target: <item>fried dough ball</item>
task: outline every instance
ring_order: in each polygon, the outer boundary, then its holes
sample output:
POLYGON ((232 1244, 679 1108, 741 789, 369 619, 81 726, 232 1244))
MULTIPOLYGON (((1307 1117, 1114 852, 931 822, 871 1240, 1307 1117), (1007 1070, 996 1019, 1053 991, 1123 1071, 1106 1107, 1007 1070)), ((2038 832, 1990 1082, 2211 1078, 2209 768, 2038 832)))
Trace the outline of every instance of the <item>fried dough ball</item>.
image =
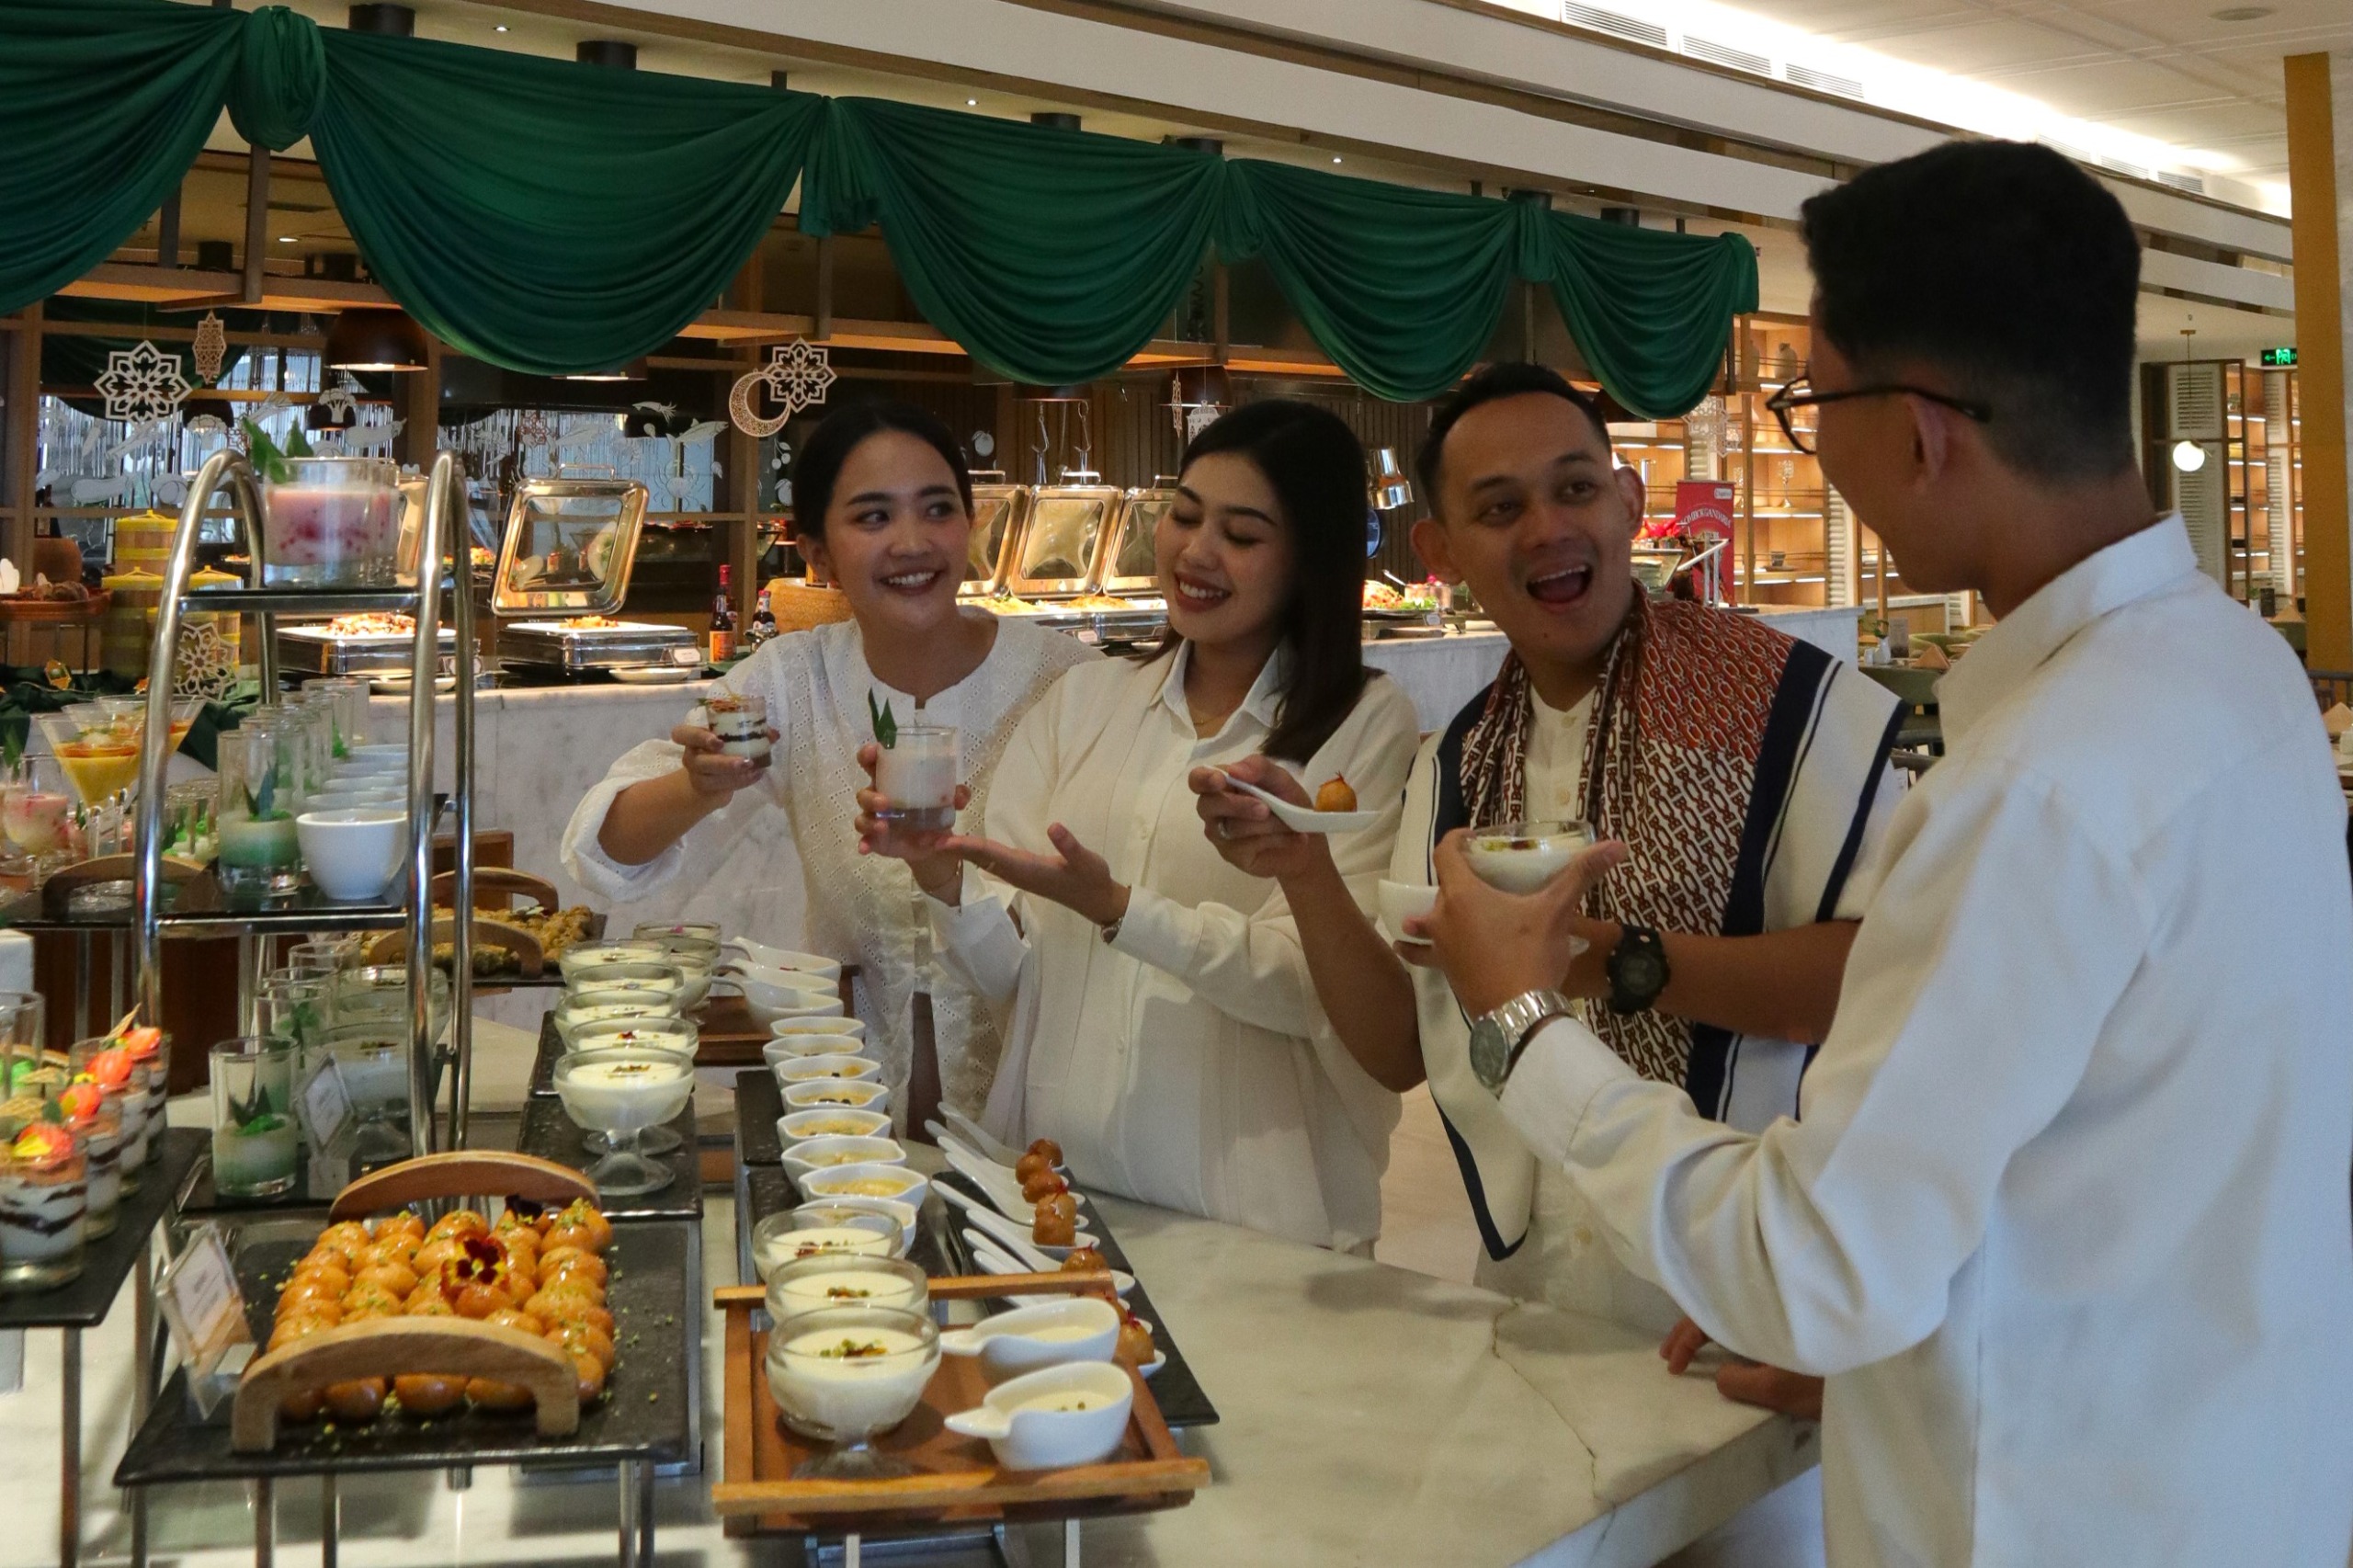
POLYGON ((321 1412, 323 1402, 321 1392, 314 1389, 301 1389, 290 1392, 282 1398, 278 1409, 280 1420, 300 1424, 305 1424, 315 1419, 321 1412))
POLYGON ((282 1317, 275 1324, 266 1351, 274 1351, 314 1334, 336 1326, 342 1317, 339 1306, 329 1302, 323 1307, 282 1317))
POLYGON ((544 1321, 519 1309, 508 1307, 497 1310, 483 1320, 486 1323, 514 1329, 539 1337, 544 1336, 549 1330, 544 1321))
POLYGON ((465 1386, 466 1398, 477 1408, 503 1412, 530 1409, 535 1402, 529 1391, 522 1386, 487 1379, 477 1378, 468 1381, 465 1386))
POLYGON ((392 1392, 406 1411, 421 1416, 439 1415, 456 1408, 464 1398, 465 1380, 436 1374, 406 1374, 392 1379, 392 1392))
POLYGON ((1067 1182, 1056 1172, 1051 1169, 1038 1171, 1023 1182, 1022 1192, 1025 1199, 1036 1203, 1067 1189, 1067 1182))
POLYGON ((490 1228, 488 1223, 477 1210, 460 1209, 443 1216, 426 1233, 426 1242, 447 1239, 461 1240, 468 1237, 487 1235, 490 1228))
POLYGON ((504 1288, 494 1284, 468 1283, 460 1286, 451 1304, 458 1316, 484 1321, 494 1312, 513 1308, 515 1302, 504 1288))
POLYGON ((319 1269, 308 1274, 299 1275, 281 1290, 278 1301, 278 1312, 284 1313, 306 1301, 338 1302, 353 1282, 339 1269, 319 1269))
POLYGON ((1041 1204, 1036 1211, 1033 1226, 1033 1242, 1041 1246, 1070 1246, 1075 1244, 1075 1226, 1074 1218, 1057 1212, 1041 1204))
POLYGON ((376 1221, 372 1234, 378 1242, 394 1238, 406 1238, 420 1244, 427 1234, 425 1221, 413 1212, 403 1209, 376 1221))
MULTIPOLYGON (((593 1238, 588 1250, 600 1253, 609 1246, 614 1235, 612 1224, 601 1212, 585 1199, 577 1199, 564 1209, 557 1218, 551 1230, 563 1227, 585 1228, 593 1238)), ((553 1245, 557 1239, 551 1233, 547 1239, 553 1245)))
POLYGON ((347 1322, 365 1317, 379 1317, 397 1315, 403 1311, 406 1293, 394 1291, 386 1283, 363 1277, 343 1300, 343 1320, 347 1322))
POLYGON ((1075 1246, 1064 1259, 1061 1267, 1063 1272, 1075 1273, 1107 1271, 1108 1266, 1102 1253, 1093 1246, 1075 1246))
POLYGON ((1064 1160, 1063 1153, 1060 1145, 1052 1140, 1041 1138, 1033 1142, 1029 1147, 1028 1153, 1041 1155, 1051 1165, 1061 1165, 1064 1160))
POLYGON ((543 1290, 524 1304, 523 1310, 559 1328, 578 1324, 591 1325, 608 1337, 613 1332, 614 1324, 611 1312, 592 1298, 574 1290, 550 1292, 543 1290))
POLYGON ((436 1282, 428 1280, 419 1286, 405 1302, 403 1310, 404 1315, 427 1316, 456 1315, 455 1309, 436 1282))
POLYGON ((364 1254, 372 1240, 366 1229, 357 1222, 347 1221, 331 1225, 323 1232, 313 1248, 314 1253, 320 1249, 330 1247, 355 1260, 364 1254))
POLYGON ((1026 1185, 1034 1176, 1052 1170, 1051 1164, 1042 1155, 1034 1152, 1022 1154, 1017 1162, 1014 1168, 1017 1179, 1026 1185))
POLYGON ((561 1324, 550 1329, 543 1336, 569 1355, 589 1354, 608 1367, 614 1359, 614 1344, 608 1335, 591 1324, 576 1323, 570 1324, 561 1324))
POLYGON ((1075 1196, 1065 1189, 1041 1200, 1037 1207, 1070 1220, 1075 1226, 1077 1216, 1077 1201, 1075 1196))
POLYGON ((422 1243, 415 1238, 404 1233, 381 1238, 373 1243, 362 1260, 362 1268, 397 1265, 404 1267, 413 1267, 413 1261, 422 1243))
POLYGON ((554 1281, 563 1278, 582 1278, 602 1291, 609 1279, 609 1269, 603 1258, 594 1254, 570 1249, 561 1249, 540 1262, 540 1276, 545 1287, 551 1287, 554 1281))
POLYGON ((340 1420, 361 1422, 371 1420, 381 1412, 390 1389, 387 1380, 381 1378, 364 1378, 328 1385, 321 1393, 327 1411, 340 1420))
POLYGON ((386 1263, 367 1267, 353 1281, 353 1287, 372 1283, 400 1299, 405 1299, 420 1282, 419 1277, 413 1268, 400 1263, 386 1263))
POLYGON ((1120 1331, 1115 1352, 1120 1358, 1141 1368, 1149 1364, 1157 1354, 1151 1332, 1136 1318, 1130 1316, 1125 1319, 1120 1331))
POLYGON ((445 1238, 425 1242, 413 1256, 410 1266, 422 1278, 432 1279, 438 1277, 446 1264, 464 1255, 462 1242, 455 1239, 445 1238))
POLYGON ((608 1372, 607 1364, 591 1355, 577 1353, 571 1356, 577 1378, 577 1397, 583 1405, 592 1403, 603 1394, 608 1372))
POLYGON ((1358 794, 1343 777, 1336 775, 1318 788, 1313 798, 1313 809, 1320 812, 1353 812, 1358 809, 1358 794))

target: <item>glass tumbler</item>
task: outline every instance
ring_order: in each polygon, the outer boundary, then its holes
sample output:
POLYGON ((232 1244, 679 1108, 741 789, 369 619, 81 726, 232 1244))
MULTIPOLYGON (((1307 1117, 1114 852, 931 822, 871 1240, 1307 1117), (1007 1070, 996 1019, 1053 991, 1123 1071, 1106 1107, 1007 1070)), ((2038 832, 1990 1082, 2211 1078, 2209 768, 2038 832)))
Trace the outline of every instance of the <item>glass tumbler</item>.
POLYGON ((283 477, 264 483, 264 582, 268 586, 391 586, 394 582, 400 512, 397 466, 390 460, 371 458, 300 458, 286 460, 283 477))
POLYGON ((210 1051, 213 1176, 216 1189, 226 1197, 262 1198, 283 1194, 294 1187, 300 1156, 299 1135, 291 1108, 295 1053, 290 1045, 256 1037, 246 1037, 217 1043, 210 1051))
POLYGON ((891 803, 879 816, 893 827, 912 832, 945 832, 954 828, 960 756, 958 732, 953 726, 908 725, 899 728, 893 744, 880 750, 876 788, 891 803))
POLYGON ((301 886, 301 862, 296 825, 303 738, 301 727, 280 710, 264 709, 247 716, 240 727, 219 736, 219 877, 225 889, 270 896, 290 895, 301 886))

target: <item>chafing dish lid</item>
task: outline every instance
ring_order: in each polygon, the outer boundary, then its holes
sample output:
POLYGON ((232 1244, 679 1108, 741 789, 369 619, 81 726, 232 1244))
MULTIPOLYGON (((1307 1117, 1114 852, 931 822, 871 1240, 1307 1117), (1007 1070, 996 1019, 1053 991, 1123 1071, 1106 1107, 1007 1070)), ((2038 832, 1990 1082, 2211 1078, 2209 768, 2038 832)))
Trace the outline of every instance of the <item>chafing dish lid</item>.
POLYGON ((536 478, 523 481, 510 510, 501 545, 493 594, 493 610, 503 618, 554 611, 573 615, 609 615, 624 602, 649 494, 645 486, 633 481, 598 478, 578 479, 536 478))

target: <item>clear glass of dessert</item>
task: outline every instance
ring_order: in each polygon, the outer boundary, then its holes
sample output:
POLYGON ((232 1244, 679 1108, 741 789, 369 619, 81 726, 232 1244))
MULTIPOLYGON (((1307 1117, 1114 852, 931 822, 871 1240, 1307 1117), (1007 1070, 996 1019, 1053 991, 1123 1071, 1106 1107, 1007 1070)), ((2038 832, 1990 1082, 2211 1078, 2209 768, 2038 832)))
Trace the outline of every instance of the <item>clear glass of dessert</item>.
POLYGON ((301 884, 301 861, 296 817, 300 810, 302 733, 299 724, 283 713, 263 709, 246 716, 237 730, 222 732, 218 739, 220 805, 216 820, 218 838, 218 877, 224 889, 251 895, 279 898, 298 892, 301 884))
POLYGON ((811 1206, 769 1215, 756 1225, 751 1242, 755 1267, 764 1280, 772 1279, 779 1270, 796 1261, 822 1256, 846 1256, 870 1259, 889 1259, 904 1252, 905 1233, 898 1221, 883 1213, 843 1206, 811 1206))
MULTIPOLYGON (((75 1042, 68 1052, 69 1089, 96 1091, 114 1111, 119 1126, 119 1168, 122 1193, 136 1193, 156 1125, 150 1113, 160 1106, 152 1092, 158 1064, 152 1058, 143 1062, 118 1037, 100 1037, 75 1042)), ((88 1151, 94 1183, 93 1219, 98 1207, 95 1197, 99 1154, 95 1146, 88 1151)), ((94 1236, 106 1233, 93 1230, 94 1236)))
POLYGON ((959 734, 955 727, 911 724, 898 728, 892 744, 880 749, 875 786, 890 803, 878 816, 892 828, 912 833, 945 832, 953 828, 956 816, 954 802, 960 767, 959 734))
POLYGON ((925 1312, 929 1300, 927 1277, 920 1267, 896 1257, 824 1253, 786 1262, 767 1278, 767 1309, 773 1321, 781 1322, 808 1312, 833 1306, 877 1306, 925 1312))
POLYGON ((1506 892, 1527 895, 1540 891, 1562 869, 1595 842, 1589 824, 1580 820, 1512 822, 1473 831, 1464 851, 1473 872, 1491 885, 1506 892))
POLYGON ((791 1429, 834 1448, 805 1461, 795 1472, 796 1479, 878 1479, 911 1473, 911 1466, 874 1450, 872 1439, 898 1426, 918 1406, 939 1360, 938 1330, 926 1311, 866 1305, 824 1307, 777 1321, 770 1332, 766 1370, 772 1395, 791 1429))
POLYGON ((109 1096, 94 1083, 84 1080, 70 1084, 59 1092, 53 1102, 58 1120, 71 1130, 82 1147, 87 1189, 85 1235, 89 1240, 99 1240, 115 1231, 119 1205, 125 1189, 122 1158, 124 1143, 120 1100, 109 1096))
POLYGON ((716 692, 703 703, 709 729, 719 738, 721 754, 763 761, 771 756, 767 702, 764 697, 723 692, 716 692))
POLYGON ((691 1099, 694 1085, 692 1063, 668 1051, 619 1048, 572 1052, 556 1063, 552 1084, 567 1115, 585 1131, 605 1133, 612 1150, 586 1172, 604 1198, 639 1197, 669 1187, 676 1176, 669 1168, 646 1158, 641 1145, 644 1132, 675 1119, 691 1099))
POLYGON ((285 458, 281 472, 264 479, 264 583, 270 586, 390 586, 394 583, 400 510, 397 467, 381 458, 285 458))
POLYGON ((272 1197, 290 1191, 295 1183, 300 1154, 300 1137, 292 1109, 294 1051, 289 1044, 258 1037, 246 1037, 216 1043, 210 1054, 213 1119, 211 1145, 215 1189, 226 1197, 249 1199, 272 1197))

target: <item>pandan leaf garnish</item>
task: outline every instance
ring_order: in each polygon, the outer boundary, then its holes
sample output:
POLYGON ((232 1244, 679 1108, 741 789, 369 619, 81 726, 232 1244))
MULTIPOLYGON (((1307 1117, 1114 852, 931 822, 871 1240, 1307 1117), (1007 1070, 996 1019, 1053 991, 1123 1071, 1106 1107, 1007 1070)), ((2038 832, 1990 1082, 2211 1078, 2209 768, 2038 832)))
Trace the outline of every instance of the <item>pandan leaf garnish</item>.
POLYGON ((259 426, 250 417, 240 418, 239 425, 245 437, 248 458, 258 474, 267 483, 283 483, 290 481, 291 473, 286 455, 259 426))
POLYGON ((878 701, 873 691, 870 689, 869 703, 873 733, 878 744, 885 749, 894 749, 898 730, 893 710, 889 703, 878 701))

